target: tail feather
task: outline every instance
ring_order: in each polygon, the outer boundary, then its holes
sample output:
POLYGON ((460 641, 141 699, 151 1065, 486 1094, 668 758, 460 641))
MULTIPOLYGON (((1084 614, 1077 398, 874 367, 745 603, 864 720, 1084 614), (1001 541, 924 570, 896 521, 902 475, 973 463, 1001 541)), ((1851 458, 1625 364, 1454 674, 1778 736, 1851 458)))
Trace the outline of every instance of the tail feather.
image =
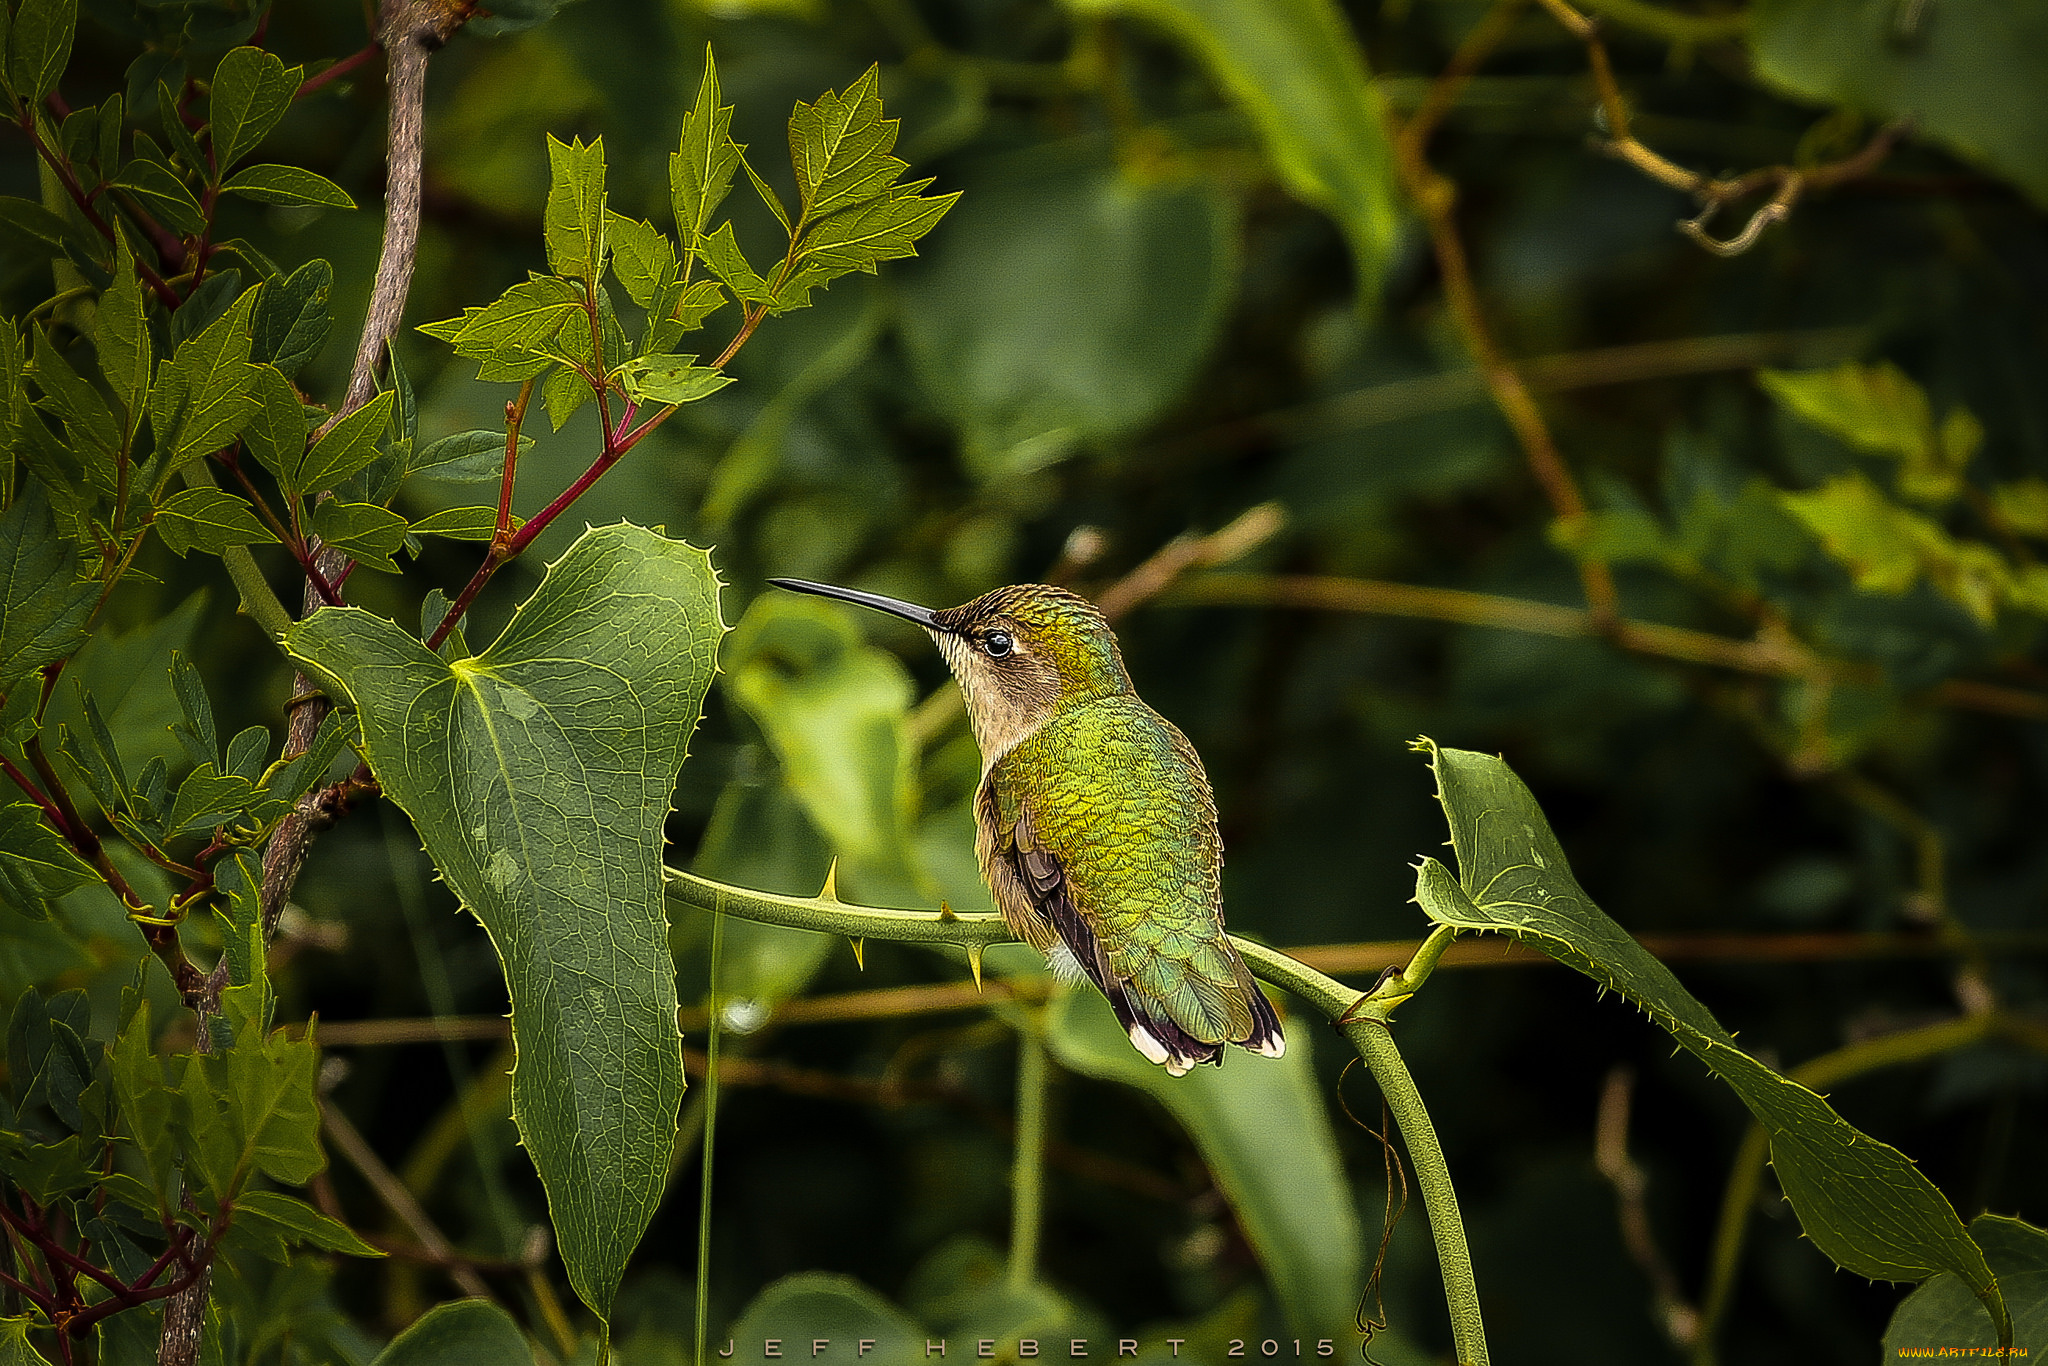
POLYGON ((1213 1043, 1199 1038, 1172 1019, 1164 1008, 1111 969, 1097 937, 1065 895, 1052 898, 1047 909, 1060 942, 1050 956, 1056 971, 1072 963, 1100 989, 1139 1053, 1177 1078, 1199 1064, 1221 1065, 1225 1042, 1239 1042, 1250 1051, 1277 1058, 1285 1051, 1281 1027, 1273 1008, 1241 962, 1236 965, 1250 1015, 1249 1030, 1241 1037, 1213 1043))

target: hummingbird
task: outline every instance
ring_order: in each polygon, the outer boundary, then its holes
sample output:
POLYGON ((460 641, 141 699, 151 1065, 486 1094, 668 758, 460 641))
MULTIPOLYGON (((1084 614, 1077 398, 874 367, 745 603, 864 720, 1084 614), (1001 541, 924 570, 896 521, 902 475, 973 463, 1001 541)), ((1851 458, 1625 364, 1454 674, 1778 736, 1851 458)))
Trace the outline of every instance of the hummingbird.
POLYGON ((776 587, 846 601, 911 620, 931 634, 961 688, 984 768, 974 801, 978 864, 1009 929, 1042 953, 1062 980, 1090 979, 1103 993, 1139 1053, 1179 1077, 1197 1063, 1219 1064, 1228 1043, 1275 1059, 1285 1052, 1280 1021, 1224 930, 1220 893, 1222 851, 1212 790, 1198 755, 1183 733, 1137 697, 1109 623, 1089 601, 1059 588, 1035 583, 998 588, 957 607, 936 610, 861 590, 777 577, 776 587))

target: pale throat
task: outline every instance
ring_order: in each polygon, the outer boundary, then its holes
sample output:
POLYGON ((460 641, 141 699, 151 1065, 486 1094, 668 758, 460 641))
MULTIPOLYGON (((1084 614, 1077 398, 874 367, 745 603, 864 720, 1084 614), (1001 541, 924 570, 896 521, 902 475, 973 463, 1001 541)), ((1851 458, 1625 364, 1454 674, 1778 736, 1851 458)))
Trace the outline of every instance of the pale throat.
POLYGON ((985 685, 978 678, 981 662, 974 654, 972 645, 952 633, 930 631, 954 675, 963 695, 972 732, 983 758, 983 778, 1001 758, 1030 736, 1049 719, 1050 712, 999 686, 985 685))

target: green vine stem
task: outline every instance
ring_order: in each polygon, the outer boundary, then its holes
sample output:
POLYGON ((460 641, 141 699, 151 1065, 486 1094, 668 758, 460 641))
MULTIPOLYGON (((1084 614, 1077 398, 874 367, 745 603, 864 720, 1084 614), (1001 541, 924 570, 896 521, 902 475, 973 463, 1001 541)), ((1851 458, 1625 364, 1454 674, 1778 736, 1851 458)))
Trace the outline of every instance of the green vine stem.
MULTIPOLYGON (((1258 977, 1295 995, 1339 1026, 1377 1078, 1414 1166, 1436 1243, 1459 1366, 1489 1366, 1482 1318, 1464 1230, 1448 1168, 1425 1107, 1388 1030, 1388 1015, 1422 984, 1455 934, 1441 926, 1426 940, 1407 971, 1362 994, 1278 950, 1234 936, 1231 940, 1258 977)), ((996 913, 927 912, 858 907, 839 900, 828 881, 825 895, 814 898, 791 897, 732 887, 670 867, 664 870, 670 897, 701 910, 846 937, 951 946, 976 954, 990 944, 1013 942, 1014 936, 996 913)), ((1020 1152, 1026 1116, 1019 1114, 1020 1152)))
POLYGON ((1036 1280, 1042 1209, 1043 1171, 1047 1129, 1048 1060, 1038 1020, 1032 1017, 1018 1028, 1016 1121, 1012 1179, 1012 1221, 1008 1268, 1009 1284, 1018 1290, 1026 1289, 1036 1280))

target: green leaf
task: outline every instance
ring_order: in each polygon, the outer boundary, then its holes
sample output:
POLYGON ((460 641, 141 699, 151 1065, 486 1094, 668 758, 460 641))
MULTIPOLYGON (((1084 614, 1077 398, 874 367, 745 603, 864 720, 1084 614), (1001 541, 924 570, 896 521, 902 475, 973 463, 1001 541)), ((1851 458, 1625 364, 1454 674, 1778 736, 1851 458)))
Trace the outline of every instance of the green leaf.
POLYGON ((615 376, 635 403, 678 405, 703 399, 734 382, 733 377, 720 370, 695 364, 695 355, 642 356, 628 362, 615 371, 615 376))
POLYGON ((913 846, 918 799, 916 748, 904 729, 913 691, 908 673, 895 655, 864 643, 845 609, 796 595, 769 594, 755 600, 737 626, 724 660, 726 689, 760 727, 780 763, 787 784, 840 859, 842 883, 861 900, 885 904, 931 891, 913 846))
POLYGON ((728 220, 715 232, 701 239, 700 244, 705 265, 742 301, 753 303, 772 302, 775 296, 767 281, 752 269, 737 243, 732 224, 728 220))
POLYGON ((1789 411, 1861 450, 1901 460, 1900 489, 1906 496, 1937 503, 1948 501, 1961 489, 1963 472, 1982 440, 1982 429, 1966 410, 1953 410, 1937 428, 1926 393, 1889 362, 1868 367, 1849 363, 1832 369, 1802 372, 1758 371, 1759 382, 1789 411))
POLYGON ((1502 760, 1482 754, 1438 748, 1425 739, 1416 746, 1430 754, 1458 863, 1456 879, 1435 858, 1423 858, 1418 868, 1417 901, 1433 922, 1510 935, 1579 970, 1642 1009, 1735 1091, 1770 1136, 1772 1165, 1807 1237, 1838 1266, 1872 1279, 1918 1281, 1943 1271, 1955 1274, 1999 1317, 1998 1288, 1984 1257, 1943 1195, 1903 1154, 1848 1125, 1822 1098, 1743 1053, 1710 1013, 1667 969, 1594 905, 1578 884, 1537 802, 1502 760))
POLYGON ((177 1137, 173 1118, 175 1101, 163 1075, 163 1068, 150 1047, 150 1009, 146 997, 136 997, 134 1011, 123 1026, 109 1052, 108 1074, 122 1129, 138 1149, 157 1208, 171 1208, 176 1168, 177 1137))
POLYGON ((1905 7, 1859 0, 1761 0, 1747 11, 1747 32, 1759 77, 1800 97, 1849 107, 1880 118, 1911 116, 1915 130, 1986 166, 2020 187, 2039 206, 2048 207, 2048 87, 2040 79, 2038 56, 2048 45, 2048 7, 2026 0, 1905 7), (1911 32, 1898 29, 1910 14, 1911 32))
POLYGON ((471 1299, 440 1303, 418 1319, 377 1356, 372 1366, 533 1366, 533 1356, 528 1343, 506 1311, 490 1301, 471 1299))
POLYGON ((651 308, 656 298, 676 283, 677 261, 674 246, 665 235, 648 223, 609 213, 607 235, 612 249, 611 269, 634 303, 643 308, 651 308))
MULTIPOLYGON (((502 474, 506 444, 506 433, 490 430, 473 430, 453 434, 436 440, 415 454, 410 472, 419 477, 447 483, 467 483, 499 479, 502 474)), ((531 445, 531 438, 521 437, 521 452, 531 445)))
POLYGON ((99 881, 99 876, 54 829, 43 822, 42 808, 30 803, 13 803, 0 807, 0 898, 31 919, 42 919, 47 912, 47 904, 78 888, 99 881))
POLYGON ((41 205, 32 201, 13 196, 0 196, 0 223, 18 232, 27 234, 53 246, 61 247, 70 234, 70 228, 62 217, 41 205))
POLYGON ((551 180, 544 216, 545 237, 550 269, 555 275, 584 282, 586 286, 594 289, 605 261, 606 194, 604 149, 601 137, 587 146, 579 139, 565 145, 551 135, 547 138, 551 180))
MULTIPOLYGON (((414 535, 431 535, 465 541, 488 542, 494 534, 498 512, 495 506, 478 505, 444 509, 412 524, 411 531, 414 535)), ((515 516, 513 523, 515 530, 521 523, 515 516)))
POLYGON ((789 122, 789 144, 799 192, 801 225, 883 194, 909 167, 890 153, 898 134, 899 120, 884 119, 879 90, 879 68, 873 65, 842 94, 827 90, 815 104, 796 103, 789 122))
POLYGON ((486 307, 466 309, 462 317, 420 327, 421 332, 450 342, 458 355, 483 362, 478 378, 498 382, 520 382, 559 362, 557 354, 545 349, 571 318, 584 316, 585 298, 573 283, 555 276, 533 275, 486 307))
POLYGON ((685 262, 691 260, 715 210, 726 197, 743 149, 733 142, 729 132, 733 109, 720 104, 721 93, 711 49, 707 43, 704 69, 694 107, 684 118, 678 150, 668 158, 672 207, 685 262))
POLYGON ((879 261, 916 256, 915 245, 961 197, 959 192, 926 198, 920 193, 933 182, 929 179, 905 184, 818 222, 804 234, 796 260, 827 279, 856 270, 872 274, 879 261))
POLYGON ((165 155, 147 135, 137 131, 133 140, 134 156, 112 181, 114 186, 128 190, 146 201, 145 206, 180 234, 197 235, 206 229, 207 217, 198 200, 165 155))
POLYGON ((49 1366, 47 1360, 29 1341, 28 1334, 32 1328, 43 1327, 38 1316, 27 1315, 17 1318, 0 1319, 0 1366, 49 1366))
POLYGON ((288 165, 266 164, 247 167, 222 184, 221 190, 258 202, 277 205, 333 207, 353 210, 356 206, 351 197, 337 185, 316 173, 288 165))
POLYGON ((259 724, 251 726, 236 734, 228 744, 226 756, 221 772, 235 774, 254 782, 262 776, 266 767, 264 759, 269 750, 270 738, 268 728, 259 724))
POLYGON ((202 1060, 218 1073, 236 1139, 236 1170, 244 1176, 253 1169, 286 1186, 304 1186, 329 1164, 319 1147, 319 1099, 314 1089, 320 1050, 310 1037, 294 1039, 281 1028, 271 1029, 268 1017, 268 983, 260 977, 245 987, 228 987, 221 994, 221 1009, 239 1042, 222 1057, 211 1055, 202 1060))
POLYGON ((269 1225, 288 1244, 309 1244, 323 1250, 363 1257, 383 1257, 385 1253, 365 1242, 345 1225, 323 1214, 304 1202, 276 1192, 246 1191, 236 1200, 234 1211, 236 1221, 250 1220, 269 1225))
POLYGON ((927 1331, 899 1308, 853 1277, 821 1272, 804 1272, 784 1277, 763 1288, 725 1335, 745 1344, 760 1344, 772 1339, 781 1340, 788 1355, 822 1363, 883 1362, 919 1362, 927 1331), (815 1339, 831 1343, 821 1353, 811 1350, 815 1339), (863 1358, 859 1344, 865 1340, 875 1344, 863 1358))
POLYGON ((1349 1325, 1361 1269, 1360 1228, 1310 1054, 1309 1030, 1293 1030, 1284 1059, 1231 1058, 1223 1068, 1201 1067, 1177 1079, 1138 1056, 1105 1000, 1093 990, 1069 990, 1055 997, 1046 1016, 1046 1043, 1060 1063, 1086 1075, 1135 1086, 1163 1104, 1193 1139, 1250 1241, 1295 1332, 1308 1336, 1340 1336, 1349 1325))
POLYGON ((334 498, 321 501, 314 512, 310 529, 321 541, 354 557, 366 567, 384 572, 398 573, 398 567, 391 557, 404 545, 408 530, 406 518, 374 503, 346 502, 334 498))
POLYGON ((941 409, 961 427, 967 467, 982 478, 1008 477, 1047 466, 1088 445, 1136 431, 1155 420, 1194 382, 1220 334, 1237 272, 1235 208, 1209 181, 1141 185, 1102 168, 974 188, 925 252, 925 264, 903 277, 900 327, 914 372, 941 409))
POLYGON ((2048 480, 2028 478, 1995 487, 1992 491, 1992 499, 1998 515, 2013 531, 2037 538, 2048 538, 2048 480))
POLYGON ((182 652, 173 650, 168 673, 182 713, 182 722, 171 727, 195 764, 216 763, 220 758, 217 728, 210 700, 198 670, 182 652))
POLYGON ((218 772, 212 761, 197 766, 179 785, 166 821, 166 833, 172 835, 210 830, 261 800, 263 794, 248 778, 232 772, 218 772))
POLYGON ((518 1058, 512 1112, 540 1174, 571 1285, 598 1314, 607 1314, 627 1257, 651 1218, 666 1182, 683 1082, 660 858, 669 795, 713 670, 720 635, 716 579, 705 552, 625 524, 587 531, 554 566, 496 643, 478 657, 444 661, 390 622, 356 608, 322 610, 297 625, 288 639, 290 652, 341 684, 359 715, 366 754, 386 793, 407 812, 446 881, 489 931, 505 966, 518 1058))
POLYGON ((257 146, 290 109, 300 81, 297 68, 288 70, 279 58, 258 48, 244 46, 230 50, 221 60, 214 72, 209 107, 212 146, 217 174, 225 174, 231 166, 257 146))
POLYGON ((296 480, 307 451, 307 412, 290 380, 274 365, 255 366, 251 389, 256 405, 241 435, 245 449, 284 484, 287 476, 296 480))
POLYGON ((257 378, 248 362, 251 352, 249 322, 260 287, 241 294, 218 320, 184 342, 160 368, 147 407, 157 444, 154 489, 158 493, 181 466, 233 442, 257 405, 250 388, 257 378))
POLYGON ((1252 5, 1235 0, 1065 0, 1079 15, 1129 14, 1161 26, 1202 59, 1231 97, 1252 119, 1283 185, 1299 198, 1326 211, 1338 222, 1351 249, 1360 301, 1374 301, 1399 239, 1404 215, 1379 95, 1350 26, 1336 0, 1265 0, 1252 5))
POLYGON ((113 284, 100 297, 94 319, 94 337, 101 373, 130 417, 127 430, 132 434, 136 418, 142 412, 154 368, 152 343, 145 316, 145 300, 125 234, 117 234, 113 284))
POLYGON ((7 78, 9 87, 24 105, 39 107, 63 74, 70 57, 77 24, 77 0, 23 0, 13 17, 7 44, 7 78))
POLYGON ((1858 590, 1897 595, 1909 590, 1923 575, 1943 593, 1987 624, 1995 619, 1999 604, 2012 596, 2016 582, 2010 565, 1989 545, 1952 538, 1939 523, 1894 504, 1859 471, 1831 479, 1817 491, 1779 493, 1780 503, 1820 538, 1829 555, 1848 569, 1858 590))
POLYGON ((295 468, 289 466, 280 473, 280 481, 292 496, 302 496, 329 489, 370 464, 378 456, 378 443, 388 421, 394 397, 387 390, 338 421, 301 457, 295 468))
MULTIPOLYGON (((1971 1290, 1951 1272, 1935 1275, 1905 1298, 1895 1311, 1883 1338, 1883 1359, 1888 1362, 1920 1356, 1995 1357, 1992 1352, 1968 1349, 1996 1349, 1998 1334, 1971 1290)), ((2013 1218, 1984 1213, 1970 1223, 1970 1234, 1983 1251, 2012 1315, 2015 1358, 2039 1360, 2048 1349, 2048 1232, 2013 1218)))
POLYGON ((216 487, 202 486, 181 491, 159 506, 154 523, 167 548, 182 558, 194 549, 216 556, 231 546, 276 543, 278 538, 261 520, 251 504, 239 496, 216 487))
POLYGON ((60 537, 40 485, 32 479, 0 515, 0 692, 11 692, 16 681, 41 666, 68 657, 86 642, 90 618, 99 595, 98 585, 77 579, 78 552, 60 537))
POLYGON ((333 269, 327 261, 318 259, 303 264, 280 282, 265 289, 254 320, 252 359, 273 365, 286 376, 294 375, 319 351, 332 324, 327 305, 333 282, 333 269))
POLYGON ((35 330, 32 337, 33 359, 31 374, 41 395, 36 405, 61 417, 67 438, 84 465, 85 474, 101 489, 111 492, 114 486, 113 470, 122 457, 124 444, 121 426, 97 389, 79 375, 50 343, 42 330, 35 330))

